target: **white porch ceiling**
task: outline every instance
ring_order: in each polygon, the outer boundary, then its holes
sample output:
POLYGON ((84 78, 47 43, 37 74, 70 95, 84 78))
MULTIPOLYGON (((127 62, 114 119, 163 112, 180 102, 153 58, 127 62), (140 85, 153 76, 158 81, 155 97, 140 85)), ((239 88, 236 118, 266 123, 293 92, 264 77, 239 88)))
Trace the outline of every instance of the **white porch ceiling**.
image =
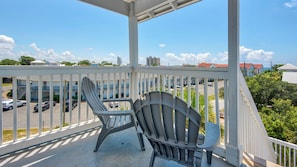
POLYGON ((201 1, 202 0, 79 0, 105 9, 107 9, 124 15, 129 16, 129 11, 130 3, 133 2, 135 3, 135 13, 138 22, 142 22, 161 15, 178 9, 191 4, 201 1))

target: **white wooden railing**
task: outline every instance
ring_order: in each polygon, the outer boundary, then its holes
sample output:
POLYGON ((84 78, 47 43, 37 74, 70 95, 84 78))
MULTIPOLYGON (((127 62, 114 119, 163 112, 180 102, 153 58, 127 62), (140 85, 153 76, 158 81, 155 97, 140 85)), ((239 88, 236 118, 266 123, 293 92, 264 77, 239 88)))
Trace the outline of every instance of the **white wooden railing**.
POLYGON ((277 164, 282 165, 280 166, 291 167, 295 167, 297 166, 297 162, 296 158, 297 154, 297 145, 295 144, 290 143, 273 138, 270 137, 271 142, 273 143, 274 149, 277 155, 277 164))
MULTIPOLYGON (((78 106, 73 111, 65 113, 63 105, 65 99, 69 99, 69 106, 72 106, 73 101, 73 97, 81 97, 81 81, 83 76, 88 76, 96 82, 102 98, 117 98, 121 96, 129 96, 130 82, 130 68, 126 67, 112 67, 108 68, 90 67, 68 67, 46 66, 0 66, 0 91, 3 92, 6 86, 3 86, 2 79, 7 77, 12 78, 12 85, 13 95, 12 97, 14 101, 13 110, 3 112, 2 103, 0 103, 0 155, 5 154, 34 145, 65 136, 84 130, 98 126, 98 119, 93 116, 92 112, 86 104, 81 98, 77 98, 78 106), (16 101, 18 96, 18 88, 26 89, 25 99, 27 103, 27 107, 17 107, 16 101), (49 100, 51 104, 48 112, 39 112, 33 113, 34 104, 38 103, 38 111, 42 111, 41 104, 45 100, 49 100), (4 130, 11 130, 10 134, 13 138, 8 141, 4 140, 4 130), (23 128, 26 133, 24 137, 18 136, 18 131, 23 128), (56 96, 60 96, 57 102, 57 106, 53 106, 53 100, 56 96), (37 128, 37 134, 29 134, 32 128, 37 128), (44 132, 44 127, 47 130, 44 132)), ((3 100, 1 96, 1 101, 3 100)))
POLYGON ((272 144, 268 137, 266 130, 263 124, 255 104, 244 78, 241 74, 239 78, 240 80, 240 103, 239 122, 242 122, 237 126, 239 126, 240 136, 239 135, 240 142, 243 148, 243 151, 253 155, 262 159, 268 160, 275 163, 276 161, 276 156, 272 146, 272 144))
MULTIPOLYGON (((5 87, 3 85, 2 78, 9 77, 13 78, 12 90, 13 88, 13 99, 16 101, 19 93, 26 91, 25 98, 28 105, 18 109, 15 102, 13 111, 3 111, 1 102, 0 107, 0 132, 0 155, 6 154, 17 150, 60 137, 98 126, 98 121, 82 98, 77 98, 78 102, 77 108, 71 112, 65 113, 62 103, 69 98, 70 106, 73 101, 73 97, 81 97, 81 92, 80 90, 82 77, 88 76, 97 84, 99 93, 102 98, 136 97, 142 95, 146 92, 156 90, 166 91, 180 97, 184 97, 188 104, 194 106, 198 112, 203 112, 204 121, 209 120, 218 123, 222 126, 222 136, 219 146, 214 151, 214 153, 225 158, 225 146, 228 139, 228 129, 227 125, 228 115, 227 115, 229 100, 228 93, 229 77, 227 69, 213 69, 193 68, 171 67, 138 67, 134 69, 127 67, 68 67, 34 66, 0 66, 0 91, 3 92, 5 87), (59 96, 58 107, 50 107, 49 112, 44 112, 32 113, 33 109, 32 104, 41 103, 45 97, 52 103, 55 96, 59 96), (3 141, 3 130, 12 129, 12 141, 3 141), (17 131, 20 129, 25 129, 26 133, 25 137, 19 137, 17 131), (30 128, 38 128, 38 133, 34 135, 30 134, 30 128), (222 88, 224 93, 223 97, 219 97, 219 89, 222 88), (22 87, 22 89, 18 94, 17 90, 22 87), (47 131, 43 132, 43 128, 47 128, 47 131), (63 125, 66 121, 67 125, 63 125)), ((240 80, 240 110, 239 115, 240 143, 243 147, 243 151, 250 153, 273 162, 273 157, 276 158, 271 141, 268 137, 243 77, 240 80)), ((293 159, 296 159, 296 148, 295 150, 293 159)))

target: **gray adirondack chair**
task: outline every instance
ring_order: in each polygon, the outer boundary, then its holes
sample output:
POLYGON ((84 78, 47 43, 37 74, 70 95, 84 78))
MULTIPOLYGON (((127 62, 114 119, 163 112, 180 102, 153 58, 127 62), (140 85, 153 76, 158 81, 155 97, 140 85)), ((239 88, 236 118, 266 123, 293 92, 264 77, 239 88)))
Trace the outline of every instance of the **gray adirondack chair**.
POLYGON ((151 156, 150 165, 153 166, 155 157, 172 160, 187 166, 201 166, 201 162, 203 153, 203 149, 196 146, 204 143, 204 135, 198 133, 199 132, 201 117, 192 107, 187 107, 187 104, 182 100, 177 97, 174 98, 171 94, 164 92, 157 92, 153 91, 145 95, 143 99, 137 99, 134 103, 134 109, 139 123, 143 131, 153 148, 153 152, 151 156))
MULTIPOLYGON (((100 101, 99 95, 96 88, 94 83, 87 77, 82 78, 82 90, 83 94, 85 97, 89 106, 90 106, 92 110, 94 115, 98 116, 103 125, 102 129, 98 137, 96 146, 94 150, 94 152, 96 152, 104 140, 108 135, 131 127, 135 127, 137 131, 137 123, 135 117, 134 110, 108 111, 107 109, 101 100, 100 101)), ((141 150, 145 150, 144 142, 143 139, 142 134, 136 131, 141 148, 141 150)), ((131 109, 133 109, 133 101, 130 99, 116 99, 117 102, 118 101, 127 101, 131 104, 131 109)), ((115 101, 115 100, 105 100, 105 102, 110 101, 115 101)))

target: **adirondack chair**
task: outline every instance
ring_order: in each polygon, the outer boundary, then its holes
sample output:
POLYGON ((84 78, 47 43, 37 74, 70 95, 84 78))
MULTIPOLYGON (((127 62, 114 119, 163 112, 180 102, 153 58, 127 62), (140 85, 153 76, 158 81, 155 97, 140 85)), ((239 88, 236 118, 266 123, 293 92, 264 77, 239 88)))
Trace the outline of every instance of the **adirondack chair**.
MULTIPOLYGON (((96 152, 106 137, 110 134, 124 130, 131 127, 135 127, 137 131, 137 123, 135 117, 135 115, 133 109, 133 103, 132 99, 122 99, 104 100, 104 102, 116 101, 127 101, 129 102, 131 106, 131 110, 112 111, 108 111, 107 109, 103 103, 103 101, 100 100, 99 95, 96 88, 94 83, 87 77, 84 77, 82 81, 82 90, 83 94, 85 97, 89 106, 90 106, 92 110, 94 115, 98 116, 103 125, 102 129, 98 137, 96 146, 94 150, 94 152, 96 152)), ((141 150, 145 150, 142 134, 136 131, 141 148, 141 150)))
POLYGON ((187 107, 187 104, 182 100, 177 97, 173 97, 170 93, 153 91, 155 92, 146 93, 143 99, 137 99, 133 104, 137 119, 143 131, 153 148, 153 152, 151 156, 150 165, 152 167, 154 163, 155 157, 171 160, 187 166, 201 166, 201 162, 203 153, 203 149, 196 146, 204 143, 204 135, 198 133, 199 132, 201 117, 192 107, 187 107))

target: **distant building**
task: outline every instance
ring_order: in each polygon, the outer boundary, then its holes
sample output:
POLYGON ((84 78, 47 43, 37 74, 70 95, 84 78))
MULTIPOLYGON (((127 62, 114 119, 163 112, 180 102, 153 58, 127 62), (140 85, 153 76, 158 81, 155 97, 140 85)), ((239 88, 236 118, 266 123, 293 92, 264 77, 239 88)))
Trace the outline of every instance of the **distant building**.
POLYGON ((36 60, 34 61, 33 61, 29 64, 32 65, 47 65, 45 61, 40 60, 36 60))
POLYGON ((41 66, 39 65, 44 66, 62 66, 61 63, 55 62, 51 62, 39 60, 34 60, 36 61, 33 61, 29 64, 32 65, 36 65, 41 66))
POLYGON ((251 63, 240 63, 240 68, 244 76, 253 76, 257 73, 255 73, 255 68, 253 64, 251 63))
MULTIPOLYGON (((261 73, 265 70, 264 69, 262 64, 243 63, 240 63, 240 68, 244 76, 253 76, 261 73)), ((199 64, 196 66, 199 68, 228 68, 228 64, 221 64, 209 63, 203 62, 199 64)))
POLYGON ((120 66, 122 65, 122 59, 119 57, 117 57, 117 65, 120 66))
POLYGON ((259 74, 265 71, 265 70, 262 64, 254 64, 255 72, 255 74, 259 74))
POLYGON ((149 56, 151 57, 147 57, 146 65, 149 66, 160 66, 160 58, 153 57, 149 56))
POLYGON ((278 68, 279 71, 283 71, 282 76, 282 81, 284 81, 290 83, 297 84, 297 67, 291 64, 287 64, 278 68))

